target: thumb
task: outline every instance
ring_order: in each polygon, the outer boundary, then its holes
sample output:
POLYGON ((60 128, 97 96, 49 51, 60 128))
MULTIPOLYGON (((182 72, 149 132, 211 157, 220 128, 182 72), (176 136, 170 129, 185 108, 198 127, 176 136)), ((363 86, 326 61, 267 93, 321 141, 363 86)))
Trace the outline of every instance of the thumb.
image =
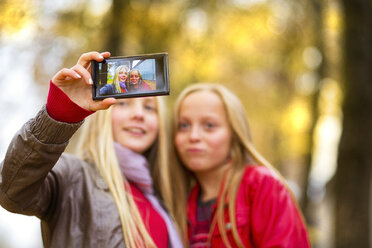
POLYGON ((100 101, 96 101, 94 102, 92 107, 91 108, 93 111, 102 110, 108 109, 111 105, 115 104, 118 101, 114 98, 105 98, 104 100, 100 101))

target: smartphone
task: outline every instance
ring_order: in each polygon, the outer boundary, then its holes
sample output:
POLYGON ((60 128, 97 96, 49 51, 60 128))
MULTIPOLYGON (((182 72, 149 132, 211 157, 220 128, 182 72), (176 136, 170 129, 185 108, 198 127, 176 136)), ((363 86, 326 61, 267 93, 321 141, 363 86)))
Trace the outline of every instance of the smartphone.
POLYGON ((111 57, 104 60, 102 62, 92 61, 92 77, 93 81, 92 94, 94 100, 101 100, 109 97, 120 98, 138 97, 164 95, 169 95, 169 82, 168 59, 168 53, 157 53, 155 54, 149 54, 130 56, 111 57))

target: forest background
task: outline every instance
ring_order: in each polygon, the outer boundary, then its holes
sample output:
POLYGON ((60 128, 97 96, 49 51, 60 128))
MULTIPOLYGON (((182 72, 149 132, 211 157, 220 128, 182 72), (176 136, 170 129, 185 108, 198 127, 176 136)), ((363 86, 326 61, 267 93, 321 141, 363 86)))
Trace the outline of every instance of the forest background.
MULTIPOLYGON (((61 67, 71 67, 82 53, 93 50, 111 52, 113 56, 168 52, 171 93, 167 100, 170 108, 179 92, 185 87, 196 82, 219 82, 234 91, 244 103, 249 117, 255 146, 284 176, 298 200, 307 222, 312 247, 371 247, 372 227, 371 185, 372 147, 372 0, 221 0, 198 1, 192 0, 0 0, 0 127, 0 155, 3 159, 11 138, 26 120, 34 116, 40 107, 46 102, 49 80, 61 67)), ((0 248, 25 247, 42 247, 39 221, 34 217, 26 217, 9 213, 0 208, 0 248)))

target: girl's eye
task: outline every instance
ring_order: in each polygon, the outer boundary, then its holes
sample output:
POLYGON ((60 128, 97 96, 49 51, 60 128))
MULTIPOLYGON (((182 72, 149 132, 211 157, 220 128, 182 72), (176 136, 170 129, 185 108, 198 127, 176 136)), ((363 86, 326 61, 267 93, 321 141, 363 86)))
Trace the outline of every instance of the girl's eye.
POLYGON ((145 110, 154 111, 156 110, 155 106, 151 105, 147 105, 149 104, 145 105, 145 110))
POLYGON ((178 130, 183 131, 183 130, 187 130, 189 127, 190 126, 189 123, 185 122, 179 122, 178 126, 178 130))
POLYGON ((156 101, 153 101, 153 99, 147 99, 149 100, 145 100, 143 103, 143 106, 145 110, 155 112, 157 111, 157 106, 156 101))
POLYGON ((125 101, 121 101, 117 103, 118 106, 123 107, 128 105, 129 104, 125 101))
POLYGON ((216 125, 214 123, 210 122, 206 122, 204 125, 205 128, 208 129, 212 129, 216 127, 216 125))

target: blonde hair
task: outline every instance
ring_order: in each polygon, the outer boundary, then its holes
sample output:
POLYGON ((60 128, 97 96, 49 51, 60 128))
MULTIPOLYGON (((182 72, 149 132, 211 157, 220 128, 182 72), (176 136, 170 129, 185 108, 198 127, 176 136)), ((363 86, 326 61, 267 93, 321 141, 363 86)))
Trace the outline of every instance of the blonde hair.
MULTIPOLYGON (((184 99, 189 95, 195 92, 202 91, 208 91, 213 93, 220 97, 225 109, 232 133, 231 149, 230 152, 232 162, 220 191, 220 203, 217 207, 216 214, 212 222, 209 239, 217 223, 222 235, 223 241, 227 247, 231 247, 227 238, 224 220, 224 199, 228 200, 229 215, 232 225, 232 233, 236 244, 240 247, 244 247, 237 230, 235 212, 236 199, 239 186, 245 169, 248 163, 254 163, 258 165, 265 166, 269 168, 284 182, 278 171, 268 162, 264 159, 254 147, 251 141, 249 126, 244 107, 238 98, 224 86, 217 84, 198 83, 190 86, 183 90, 177 99, 174 107, 172 132, 173 142, 178 128, 179 113, 180 107, 184 99)), ((187 198, 194 180, 194 176, 186 170, 178 155, 174 144, 173 143, 174 151, 171 163, 173 168, 172 177, 178 184, 174 183, 178 187, 174 187, 175 194, 180 196, 180 200, 173 204, 171 208, 175 215, 176 220, 179 222, 182 234, 187 235, 187 219, 186 212, 187 198)))
MULTIPOLYGON (((87 119, 83 126, 77 149, 78 155, 85 161, 92 162, 98 169, 108 186, 116 204, 121 221, 124 240, 125 244, 129 247, 156 247, 156 246, 145 226, 138 209, 130 193, 126 192, 129 187, 128 182, 120 170, 115 152, 112 130, 111 112, 111 108, 105 111, 99 111, 87 119)), ((167 157, 168 147, 166 133, 166 129, 163 116, 165 116, 164 109, 164 105, 161 99, 157 98, 157 112, 159 120, 159 129, 158 136, 154 143, 145 154, 149 161, 152 178, 153 178, 155 191, 158 192, 166 204, 172 200, 170 193, 171 186, 169 180, 170 176, 163 173, 169 171, 169 165, 167 157)))
POLYGON ((125 69, 127 73, 127 76, 125 84, 126 84, 127 88, 128 88, 129 71, 128 67, 124 65, 121 65, 116 68, 114 77, 113 82, 114 87, 115 87, 117 92, 119 93, 121 92, 121 88, 119 82, 118 75, 121 70, 125 69))

